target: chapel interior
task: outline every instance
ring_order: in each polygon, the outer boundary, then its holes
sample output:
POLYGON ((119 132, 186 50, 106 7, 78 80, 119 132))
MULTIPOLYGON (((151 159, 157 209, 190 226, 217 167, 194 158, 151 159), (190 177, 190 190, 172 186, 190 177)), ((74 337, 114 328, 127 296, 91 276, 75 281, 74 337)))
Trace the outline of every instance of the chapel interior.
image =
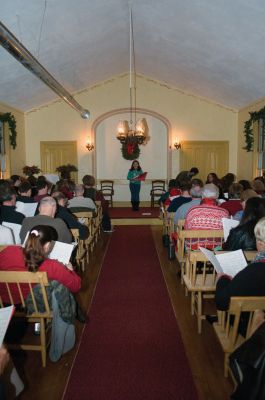
MULTIPOLYGON (((112 180, 114 184, 113 207, 127 207, 131 204, 126 176, 133 160, 124 158, 118 128, 122 120, 134 124, 143 118, 147 125, 147 139, 140 147, 139 161, 144 171, 148 172, 146 181, 141 184, 141 204, 149 208, 152 180, 163 180, 167 183, 181 171, 196 166, 200 171, 199 177, 205 182, 208 172, 215 171, 220 177, 230 172, 240 179, 251 180, 264 172, 264 134, 258 137, 258 123, 254 124, 254 137, 252 145, 245 132, 245 123, 251 115, 265 107, 264 50, 265 29, 264 25, 265 5, 258 0, 214 2, 210 0, 107 0, 37 0, 13 0, 0 2, 0 116, 12 114, 16 122, 15 145, 10 140, 11 133, 7 122, 2 121, 0 175, 4 180, 14 174, 21 175, 24 166, 38 166, 44 174, 54 174, 59 165, 72 163, 78 170, 71 175, 75 183, 82 183, 82 177, 87 174, 94 176, 99 189, 101 180, 112 180), (46 73, 30 71, 7 50, 5 28, 17 39, 49 75, 50 85, 41 78, 46 73), (52 90, 52 78, 61 86, 52 90), (244 149, 250 145, 252 152, 244 149)), ((213 400, 229 399, 234 387, 231 378, 225 378, 223 371, 223 354, 210 323, 203 321, 203 332, 198 335, 196 321, 190 311, 190 301, 177 274, 176 261, 169 260, 161 239, 162 221, 151 225, 152 234, 199 398, 213 400)), ((27 384, 27 391, 18 398, 25 399, 61 399, 78 349, 77 345, 57 363, 48 362, 45 368, 41 367, 39 354, 15 355, 14 361, 27 384)), ((78 298, 83 307, 90 309, 102 262, 112 236, 103 233, 95 248, 84 273, 82 290, 78 298)), ((76 322, 77 344, 82 336, 83 325, 76 322)))

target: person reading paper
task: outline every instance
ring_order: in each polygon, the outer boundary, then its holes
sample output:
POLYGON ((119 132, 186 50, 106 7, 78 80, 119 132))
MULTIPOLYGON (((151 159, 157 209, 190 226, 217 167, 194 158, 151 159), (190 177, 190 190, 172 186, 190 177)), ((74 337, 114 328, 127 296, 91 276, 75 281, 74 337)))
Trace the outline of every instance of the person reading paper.
POLYGON ((143 173, 143 172, 138 161, 134 160, 132 163, 130 170, 128 172, 127 179, 130 181, 129 186, 131 194, 131 198, 132 210, 134 211, 139 211, 140 197, 141 181, 145 179, 147 173, 143 173))

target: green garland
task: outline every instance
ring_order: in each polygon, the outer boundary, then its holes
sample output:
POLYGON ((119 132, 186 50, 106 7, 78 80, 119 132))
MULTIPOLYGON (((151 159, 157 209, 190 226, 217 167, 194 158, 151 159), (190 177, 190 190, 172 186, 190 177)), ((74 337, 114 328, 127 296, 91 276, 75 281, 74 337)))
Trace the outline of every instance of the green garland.
POLYGON ((8 123, 10 132, 9 133, 9 141, 13 149, 15 149, 17 144, 16 141, 17 134, 16 127, 16 121, 14 116, 10 113, 0 114, 0 121, 4 123, 8 123))
POLYGON ((244 127, 245 140, 246 146, 242 149, 244 149, 248 152, 253 151, 253 145, 254 141, 253 132, 253 124, 261 119, 263 120, 263 126, 265 126, 265 107, 263 107, 263 108, 256 112, 250 112, 250 119, 245 122, 244 127))
POLYGON ((122 153, 123 158, 127 160, 134 160, 139 158, 140 153, 140 149, 138 144, 133 142, 127 141, 124 143, 122 143, 121 151, 122 153))

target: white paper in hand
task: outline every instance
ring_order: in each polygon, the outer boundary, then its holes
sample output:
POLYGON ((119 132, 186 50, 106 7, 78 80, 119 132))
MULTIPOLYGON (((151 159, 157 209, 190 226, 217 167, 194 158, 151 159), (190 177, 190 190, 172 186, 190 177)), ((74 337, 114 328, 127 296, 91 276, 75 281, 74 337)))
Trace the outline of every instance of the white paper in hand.
POLYGON ((226 241, 229 235, 231 229, 239 225, 239 221, 227 218, 222 218, 222 221, 224 233, 224 240, 226 241))
POLYGON ((201 251, 208 259, 212 264, 214 267, 217 273, 223 273, 223 270, 217 258, 214 254, 213 251, 207 249, 202 247, 199 247, 199 248, 201 251))
POLYGON ((7 329, 15 308, 14 306, 9 306, 0 309, 0 346, 2 346, 5 335, 7 329))
POLYGON ((52 259, 58 260, 60 262, 66 265, 69 263, 72 252, 75 246, 75 244, 68 244, 61 242, 57 241, 56 240, 52 250, 49 255, 49 258, 52 259))

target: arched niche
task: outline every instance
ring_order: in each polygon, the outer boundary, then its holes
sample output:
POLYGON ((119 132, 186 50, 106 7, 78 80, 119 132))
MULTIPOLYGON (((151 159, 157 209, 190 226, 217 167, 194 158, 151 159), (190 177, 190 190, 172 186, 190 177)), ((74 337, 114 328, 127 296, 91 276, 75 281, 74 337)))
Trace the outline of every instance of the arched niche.
MULTIPOLYGON (((91 135, 92 140, 95 145, 95 151, 93 154, 93 173, 97 180, 106 179, 114 179, 116 188, 114 200, 127 201, 128 197, 127 189, 123 187, 128 184, 126 179, 128 170, 131 165, 131 161, 123 159, 121 151, 121 143, 116 139, 117 127, 119 120, 130 119, 130 108, 125 108, 111 111, 102 115, 93 122, 91 135)), ((138 159, 144 171, 148 172, 147 180, 142 187, 142 197, 145 201, 150 199, 150 188, 152 179, 164 179, 168 180, 171 176, 172 170, 172 157, 170 147, 172 140, 171 126, 169 121, 160 114, 144 109, 140 108, 136 110, 137 114, 137 120, 141 118, 146 118, 149 129, 149 140, 146 145, 140 146, 141 153, 138 159)))

